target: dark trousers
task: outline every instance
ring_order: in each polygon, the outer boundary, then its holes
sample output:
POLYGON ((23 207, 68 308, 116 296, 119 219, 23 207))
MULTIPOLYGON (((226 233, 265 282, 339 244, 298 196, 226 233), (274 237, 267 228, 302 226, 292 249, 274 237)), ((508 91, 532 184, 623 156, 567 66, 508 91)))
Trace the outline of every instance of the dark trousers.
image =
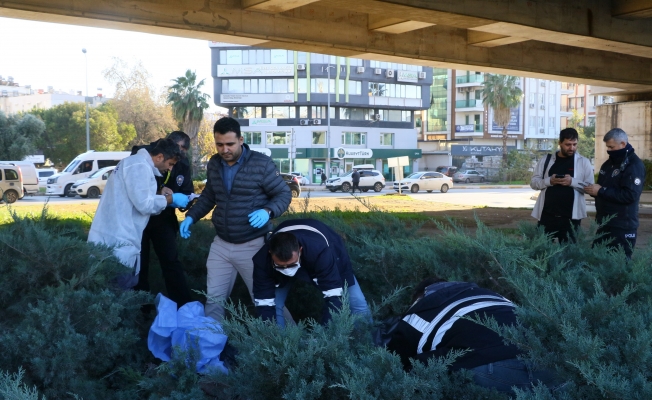
POLYGON ((637 230, 630 230, 605 226, 603 226, 597 230, 596 234, 603 234, 605 235, 595 240, 593 244, 600 242, 608 242, 607 247, 615 249, 622 246, 627 258, 631 258, 636 242, 637 230))
POLYGON ((354 181, 352 182, 353 186, 352 189, 352 193, 354 193, 356 188, 357 188, 359 192, 362 192, 360 188, 359 187, 359 180, 358 182, 354 181))
POLYGON ((539 221, 538 226, 543 226, 545 233, 558 239, 559 243, 563 243, 569 240, 574 243, 576 241, 575 232, 580 227, 581 220, 568 218, 569 217, 557 216, 549 213, 543 212, 539 221))
POLYGON ((137 290, 150 291, 149 278, 148 280, 150 255, 150 241, 159 260, 167 291, 167 297, 176 302, 178 307, 180 307, 188 302, 192 301, 190 292, 183 267, 178 258, 178 254, 176 242, 176 237, 178 229, 178 223, 174 215, 165 214, 151 217, 143 233, 141 245, 141 266, 138 283, 134 288, 137 290))

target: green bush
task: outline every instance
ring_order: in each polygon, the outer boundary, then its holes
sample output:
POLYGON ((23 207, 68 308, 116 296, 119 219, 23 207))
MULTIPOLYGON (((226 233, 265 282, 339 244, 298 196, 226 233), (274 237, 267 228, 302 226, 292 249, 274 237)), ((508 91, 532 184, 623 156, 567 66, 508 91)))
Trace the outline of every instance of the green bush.
MULTIPOLYGON (((252 317, 252 302, 242 282, 237 283, 229 305, 230 317, 223 325, 231 344, 240 351, 228 375, 212 374, 200 377, 185 365, 197 354, 186 354, 169 363, 158 363, 147 350, 145 338, 153 317, 140 311, 140 305, 152 301, 152 295, 116 290, 110 282, 125 269, 111 256, 109 249, 86 243, 87 222, 53 219, 46 214, 31 218, 13 216, 13 222, 0 227, 0 369, 0 399, 76 398, 93 399, 406 399, 498 399, 507 397, 472 385, 468 372, 446 373, 450 359, 435 360, 404 374, 398 357, 370 344, 370 327, 343 311, 325 328, 316 324, 322 302, 318 291, 306 285, 296 285, 286 303, 298 323, 283 330, 252 317)), ((285 218, 312 217, 328 223, 345 238, 357 277, 377 319, 405 311, 412 286, 428 275, 439 275, 451 280, 472 281, 505 295, 516 303, 520 325, 507 329, 494 326, 493 321, 478 321, 495 329, 526 352, 524 358, 557 372, 561 380, 568 382, 567 391, 554 397, 541 388, 529 393, 515 393, 515 399, 644 399, 652 397, 652 297, 651 248, 637 249, 631 262, 620 252, 611 252, 602 246, 591 247, 596 227, 585 224, 576 244, 561 246, 550 242, 532 222, 522 223, 518 230, 506 233, 487 228, 478 220, 475 230, 467 230, 450 221, 433 221, 441 228, 437 235, 423 233, 425 219, 379 212, 335 212, 289 213, 285 218)), ((206 256, 215 233, 209 220, 194 225, 191 240, 179 240, 180 254, 193 289, 204 290, 206 256)), ((160 277, 160 269, 153 262, 152 277, 160 277)), ((153 290, 163 289, 160 278, 153 282, 153 290)))

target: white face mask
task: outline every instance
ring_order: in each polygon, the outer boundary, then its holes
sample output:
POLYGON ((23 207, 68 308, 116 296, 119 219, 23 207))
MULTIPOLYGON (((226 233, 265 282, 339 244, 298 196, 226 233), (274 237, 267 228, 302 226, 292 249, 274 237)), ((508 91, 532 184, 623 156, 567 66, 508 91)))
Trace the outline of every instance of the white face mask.
POLYGON ((300 265, 301 264, 297 263, 297 266, 291 268, 277 269, 276 270, 281 273, 287 276, 291 276, 290 277, 294 276, 300 267, 300 265))
MULTIPOLYGON (((301 267, 300 262, 300 253, 296 263, 297 264, 293 267, 287 268, 277 268, 275 267, 276 271, 277 271, 285 275, 290 277, 294 276, 300 267, 301 267)), ((272 261, 274 266, 275 265, 273 261, 272 261)))

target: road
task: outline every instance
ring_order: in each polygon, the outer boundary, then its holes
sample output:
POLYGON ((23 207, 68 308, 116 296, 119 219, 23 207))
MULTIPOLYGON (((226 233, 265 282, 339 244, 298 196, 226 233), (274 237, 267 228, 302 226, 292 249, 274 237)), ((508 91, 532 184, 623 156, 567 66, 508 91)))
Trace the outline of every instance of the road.
MULTIPOLYGON (((529 198, 537 192, 528 188, 510 189, 482 189, 478 188, 458 189, 453 188, 446 193, 435 192, 431 193, 422 192, 414 194, 407 194, 417 200, 460 205, 496 207, 503 208, 533 208, 535 201, 529 198)), ((42 204, 48 201, 50 206, 55 208, 57 204, 88 204, 97 203, 100 199, 64 198, 56 196, 31 196, 15 202, 13 206, 20 206, 42 204)), ((315 198, 338 198, 351 196, 351 194, 339 192, 332 193, 322 188, 308 187, 302 187, 301 199, 308 196, 315 198)), ((379 193, 371 191, 357 195, 363 197, 376 196, 389 193, 396 193, 392 190, 387 188, 379 193)))

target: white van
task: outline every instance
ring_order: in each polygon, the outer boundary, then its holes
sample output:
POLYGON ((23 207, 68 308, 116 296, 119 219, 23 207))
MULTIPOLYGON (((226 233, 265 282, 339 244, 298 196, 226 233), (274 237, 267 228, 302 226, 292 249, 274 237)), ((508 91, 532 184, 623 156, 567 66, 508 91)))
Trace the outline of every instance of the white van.
POLYGON ((52 176, 47 180, 46 195, 59 195, 61 198, 67 195, 75 181, 82 179, 87 177, 99 169, 116 165, 123 159, 129 156, 131 153, 127 151, 121 152, 100 152, 90 151, 81 154, 71 161, 69 165, 61 172, 52 176))
POLYGON ((0 161, 0 164, 19 166, 23 180, 23 188, 24 194, 34 195, 38 193, 38 188, 39 184, 38 179, 38 175, 34 163, 30 161, 0 161))

